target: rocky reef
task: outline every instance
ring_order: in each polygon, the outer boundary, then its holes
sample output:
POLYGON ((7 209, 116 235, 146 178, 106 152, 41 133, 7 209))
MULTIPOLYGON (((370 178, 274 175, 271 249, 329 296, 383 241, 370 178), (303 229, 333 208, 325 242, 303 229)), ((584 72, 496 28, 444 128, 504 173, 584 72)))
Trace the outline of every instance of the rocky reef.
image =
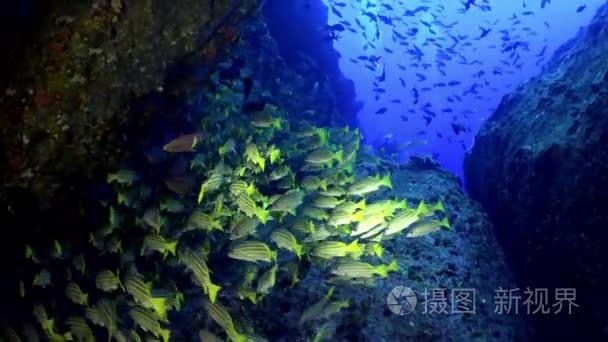
MULTIPOLYGON (((0 117, 1 137, 0 176, 4 185, 0 197, 4 201, 14 200, 14 192, 24 193, 22 197, 32 197, 35 206, 47 207, 78 186, 79 182, 98 175, 101 166, 114 165, 124 156, 120 148, 124 143, 124 127, 130 122, 143 122, 149 113, 160 111, 171 102, 141 102, 140 108, 131 108, 130 100, 148 93, 162 93, 167 70, 179 59, 190 54, 205 55, 212 59, 226 33, 219 32, 233 26, 257 8, 257 1, 184 1, 176 4, 159 1, 100 0, 89 2, 52 1, 43 6, 34 2, 22 2, 7 9, 9 17, 18 18, 21 14, 24 23, 8 30, 6 42, 8 53, 2 56, 3 77, 0 81, 3 90, 0 99, 2 113, 0 117), (69 187, 61 178, 71 178, 69 187)), ((9 19, 3 26, 12 23, 9 19)))
POLYGON ((556 53, 542 74, 503 99, 499 107, 477 136, 475 146, 466 158, 465 169, 468 190, 473 198, 481 202, 495 224, 497 235, 522 287, 549 288, 551 292, 556 288, 576 288, 576 307, 571 315, 532 315, 539 339, 587 338, 591 340, 606 339, 608 332, 605 308, 608 303, 608 248, 608 149, 608 41, 608 6, 602 6, 592 23, 556 53))

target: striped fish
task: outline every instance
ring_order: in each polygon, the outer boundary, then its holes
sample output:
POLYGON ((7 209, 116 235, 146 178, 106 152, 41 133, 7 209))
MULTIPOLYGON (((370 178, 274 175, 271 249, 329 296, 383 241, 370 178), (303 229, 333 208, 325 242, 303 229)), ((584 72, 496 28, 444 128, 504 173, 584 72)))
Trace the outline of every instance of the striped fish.
POLYGON ((339 257, 344 257, 350 255, 354 258, 360 257, 363 253, 363 248, 356 240, 351 243, 347 245, 348 244, 338 241, 323 241, 315 245, 311 251, 310 254, 321 258, 328 259, 339 257))
POLYGON ((71 282, 66 285, 65 292, 66 297, 72 302, 76 304, 81 305, 88 306, 88 294, 83 293, 79 285, 73 282, 71 282))
POLYGON ((333 295, 335 288, 332 286, 324 296, 317 302, 307 308, 302 314, 300 318, 299 323, 301 325, 316 318, 322 311, 333 295))
POLYGON ((329 216, 325 210, 321 208, 319 208, 312 206, 307 206, 302 210, 302 214, 307 217, 321 221, 326 221, 329 217, 329 216))
POLYGON ((336 186, 329 186, 326 190, 320 191, 319 194, 326 196, 336 197, 340 197, 346 195, 346 190, 340 187, 336 186))
POLYGON ((340 200, 334 197, 322 195, 319 195, 313 200, 312 205, 318 208, 327 209, 333 209, 341 203, 344 201, 340 200))
POLYGON ((363 211, 359 211, 355 213, 340 212, 336 213, 332 213, 332 214, 328 221, 328 224, 334 227, 351 224, 353 222, 357 222, 363 219, 363 211))
POLYGON ((256 289, 257 293, 264 294, 269 294, 276 281, 276 274, 278 267, 276 262, 271 268, 261 275, 258 280, 256 289))
POLYGON ((306 176, 301 180, 300 185, 302 188, 308 191, 315 191, 320 188, 326 191, 328 184, 326 179, 320 179, 319 177, 315 176, 306 176))
POLYGON ((101 290, 105 292, 110 292, 118 289, 121 285, 120 281, 117 275, 111 271, 106 269, 97 273, 96 280, 96 287, 101 290))
POLYGON ((301 260, 302 246, 297 241, 295 237, 292 233, 285 229, 278 229, 273 231, 270 238, 278 247, 288 250, 296 254, 296 255, 301 260))
POLYGON ((383 264, 375 266, 364 262, 353 260, 340 260, 331 271, 332 274, 342 277, 355 278, 370 278, 376 275, 378 275, 383 278, 387 277, 389 271, 398 271, 398 266, 396 260, 394 260, 388 265, 383 264))
POLYGON ((230 240, 236 240, 254 234, 260 222, 257 218, 251 218, 244 216, 239 219, 231 226, 230 231, 230 240))
POLYGON ((66 319, 65 324, 68 326, 71 333, 76 339, 77 341, 90 342, 96 341, 94 337, 93 332, 86 322, 84 318, 77 316, 71 316, 66 319))
POLYGON ((205 194, 211 191, 214 191, 220 188, 224 181, 224 176, 222 168, 217 167, 212 171, 210 175, 201 185, 198 196, 198 204, 202 203, 205 194))
POLYGON ((440 221, 438 220, 430 220, 414 224, 412 228, 408 232, 406 235, 408 237, 419 237, 427 235, 440 230, 442 227, 451 228, 447 217, 440 221))
POLYGON ((293 224, 293 229, 304 234, 309 234, 313 233, 316 229, 315 225, 314 225, 313 221, 309 220, 306 220, 302 218, 298 218, 293 224))
POLYGON ((240 211, 249 217, 257 217, 261 222, 265 224, 268 220, 270 211, 258 208, 254 200, 249 196, 245 193, 241 192, 237 197, 236 203, 240 211))
POLYGON ((221 287, 211 282, 210 271, 206 262, 204 255, 200 254, 188 249, 179 252, 180 260, 188 269, 192 274, 193 278, 202 286, 204 291, 208 296, 210 301, 214 304, 218 293, 221 289, 221 287))
POLYGON ((130 294, 134 298, 135 302, 146 308, 154 310, 162 320, 166 318, 166 306, 167 298, 156 297, 152 297, 151 290, 151 285, 145 282, 143 276, 135 271, 128 273, 123 279, 126 292, 130 294))
POLYGON ((287 165, 283 165, 276 168, 270 173, 269 178, 270 181, 276 181, 283 178, 284 177, 291 173, 291 169, 287 165))
POLYGON ((156 207, 149 207, 144 213, 143 217, 143 221, 148 225, 153 228, 155 232, 159 232, 161 229, 164 222, 164 220, 161 215, 160 208, 156 207))
POLYGON ((255 165, 258 165, 264 172, 265 168, 265 160, 262 156, 256 145, 251 143, 248 143, 246 147, 245 153, 247 160, 251 163, 255 165))
POLYGON ((304 242, 311 242, 322 241, 334 235, 335 234, 331 232, 324 226, 317 228, 315 231, 311 232, 309 236, 304 239, 304 242))
POLYGON ((143 255, 148 252, 155 251, 161 253, 165 257, 169 254, 176 256, 176 249, 178 241, 169 242, 162 236, 158 234, 148 234, 144 239, 141 254, 143 255))
POLYGON ((36 274, 32 282, 33 286, 36 286, 44 288, 52 284, 52 276, 50 272, 46 269, 42 269, 41 271, 36 274))
POLYGON ((168 342, 170 338, 170 330, 162 328, 159 322, 159 318, 151 311, 144 308, 140 306, 135 306, 129 310, 129 315, 133 320, 143 331, 148 332, 157 337, 157 338, 161 338, 164 342, 168 342))
POLYGON ((269 262, 276 261, 277 253, 276 251, 272 251, 266 244, 258 241, 246 241, 235 245, 231 247, 230 251, 228 252, 228 256, 232 258, 245 261, 254 262, 262 261, 269 262))
POLYGON ((280 196, 271 206, 270 209, 271 212, 286 212, 291 214, 295 216, 297 208, 303 203, 304 193, 301 191, 291 190, 280 196))
MULTIPOLYGON (((118 325, 117 306, 116 302, 109 300, 103 297, 96 305, 94 309, 98 312, 96 314, 99 321, 99 325, 106 328, 108 335, 108 339, 111 339, 116 333, 118 329, 118 325)), ((89 311, 87 309, 87 318, 90 319, 88 315, 89 311)))
POLYGON ((419 205, 415 210, 411 210, 405 211, 395 217, 389 222, 386 230, 385 235, 393 235, 398 233, 406 229, 411 225, 416 222, 420 219, 422 215, 426 214, 429 210, 424 201, 421 201, 419 205))
POLYGON ((206 300, 203 304, 205 309, 212 320, 222 327, 230 339, 234 341, 242 341, 246 340, 245 337, 239 334, 234 325, 232 318, 226 309, 221 304, 217 303, 211 303, 206 300))
POLYGON ((209 231, 214 229, 218 230, 223 231, 223 228, 220 221, 216 218, 209 214, 205 213, 201 210, 195 210, 189 217, 186 224, 186 230, 201 229, 209 230, 209 231))
POLYGON ((253 194, 255 191, 255 187, 253 183, 248 185, 245 181, 241 180, 237 180, 233 182, 232 182, 229 188, 231 194, 235 196, 236 197, 241 193, 243 192, 248 194, 249 195, 253 194))
POLYGON ((226 154, 230 152, 236 152, 236 143, 234 139, 230 138, 218 149, 218 152, 220 156, 224 156, 226 154))
POLYGON ((353 236, 358 236, 370 231, 376 227, 386 222, 384 216, 381 212, 380 214, 376 214, 372 216, 365 217, 360 221, 357 224, 355 228, 350 235, 353 236))

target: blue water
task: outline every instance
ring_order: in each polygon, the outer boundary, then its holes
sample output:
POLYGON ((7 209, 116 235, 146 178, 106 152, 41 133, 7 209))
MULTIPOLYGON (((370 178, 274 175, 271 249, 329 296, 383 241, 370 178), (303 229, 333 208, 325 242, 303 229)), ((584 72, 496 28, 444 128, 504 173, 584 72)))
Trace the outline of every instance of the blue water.
POLYGON ((478 5, 464 12, 465 6, 462 1, 410 1, 386 0, 350 1, 324 0, 330 8, 329 25, 341 24, 345 29, 334 42, 334 46, 342 56, 339 65, 346 77, 354 80, 357 96, 364 104, 357 117, 366 142, 378 148, 382 145, 392 151, 397 151, 397 158, 404 162, 412 155, 432 156, 446 169, 463 178, 462 165, 465 153, 472 145, 478 129, 493 112, 503 97, 530 78, 538 74, 557 48, 575 35, 577 31, 591 20, 596 10, 605 1, 595 0, 552 1, 541 8, 541 0, 489 1, 490 8, 481 8, 486 4, 481 0, 472 1, 478 5), (380 57, 376 63, 358 59, 359 55, 380 57), (404 15, 407 10, 414 11, 421 6, 429 6, 428 10, 422 8, 413 16, 404 15), (419 99, 416 104, 412 88, 418 91, 419 99), (482 38, 482 28, 491 30, 482 38), (384 108, 386 112, 382 114, 375 113, 384 108), (413 52, 418 48, 420 59, 413 52))

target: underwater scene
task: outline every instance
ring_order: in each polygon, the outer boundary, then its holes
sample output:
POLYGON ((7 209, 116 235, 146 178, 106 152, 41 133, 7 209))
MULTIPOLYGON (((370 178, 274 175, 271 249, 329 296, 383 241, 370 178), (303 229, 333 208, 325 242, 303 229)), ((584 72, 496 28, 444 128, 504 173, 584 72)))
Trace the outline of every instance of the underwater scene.
POLYGON ((608 341, 608 2, 592 0, 6 0, 0 8, 0 221, 0 341, 203 341, 608 341))

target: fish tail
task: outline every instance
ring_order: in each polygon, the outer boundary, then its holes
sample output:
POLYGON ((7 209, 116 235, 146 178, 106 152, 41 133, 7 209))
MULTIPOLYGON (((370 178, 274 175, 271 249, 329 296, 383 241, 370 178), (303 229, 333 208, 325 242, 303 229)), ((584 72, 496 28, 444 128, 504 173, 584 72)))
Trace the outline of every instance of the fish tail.
POLYGON ((162 318, 166 318, 166 298, 158 297, 149 298, 152 305, 153 310, 160 315, 158 316, 162 318))
POLYGON ((210 303, 215 303, 217 296, 217 295, 221 289, 221 287, 210 282, 209 283, 207 286, 208 293, 209 299, 212 302, 210 303))
POLYGON ((257 216, 261 223, 266 224, 269 218, 270 211, 269 210, 259 209, 256 212, 256 216, 257 216))
POLYGON ((434 208, 436 212, 437 211, 445 212, 445 208, 443 203, 441 200, 437 202, 434 208))
POLYGON ((337 152, 336 151, 335 158, 339 163, 341 163, 343 162, 343 151, 341 150, 337 152))
POLYGON ((392 175, 388 174, 386 176, 382 178, 381 183, 382 181, 382 184, 391 189, 393 188, 391 177, 391 176, 392 175))
POLYGON ((388 267, 385 265, 381 265, 376 269, 376 273, 382 278, 387 278, 388 276, 388 267))
POLYGON ((398 271, 399 267, 396 259, 395 259, 387 266, 386 271, 398 271))
POLYGON ((167 247, 168 252, 172 254, 174 257, 176 254, 176 249, 178 242, 179 241, 176 241, 169 243, 167 247))
POLYGON ((417 209, 419 215, 421 214, 425 214, 429 212, 428 208, 423 199, 419 204, 418 208, 417 209))
POLYGON ((171 331, 167 329, 161 329, 160 332, 160 334, 162 338, 163 342, 169 342, 170 338, 171 331))
POLYGON ((441 220, 440 223, 442 227, 446 227, 446 228, 450 229, 452 228, 447 217, 443 217, 445 218, 441 220))

